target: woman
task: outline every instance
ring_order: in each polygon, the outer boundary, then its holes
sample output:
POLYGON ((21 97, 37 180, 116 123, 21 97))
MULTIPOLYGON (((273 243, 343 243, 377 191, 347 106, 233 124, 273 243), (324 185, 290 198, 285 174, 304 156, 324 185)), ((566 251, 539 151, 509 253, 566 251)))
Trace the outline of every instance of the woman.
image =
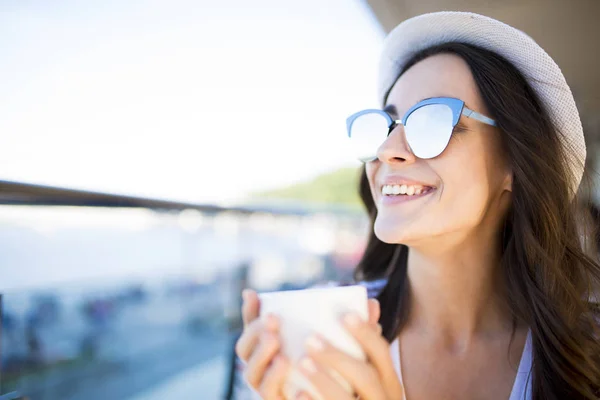
MULTIPOLYGON (((359 191, 373 223, 369 244, 355 275, 359 280, 387 279, 377 297, 380 307, 371 307, 371 321, 379 319, 383 334, 371 323, 356 322, 347 326, 366 350, 369 362, 351 360, 317 337, 307 343, 307 358, 301 363, 304 373, 327 399, 351 399, 323 370, 330 367, 344 377, 362 399, 600 399, 600 351, 597 304, 600 265, 585 252, 587 236, 578 213, 576 195, 583 173, 585 149, 580 119, 570 90, 556 64, 532 39, 508 25, 476 14, 447 12, 423 15, 401 23, 387 38, 380 65, 379 90, 383 110, 365 110, 348 118, 348 132, 357 155, 365 164, 359 191)), ((277 321, 273 317, 264 325, 254 320, 259 306, 255 293, 248 292, 243 308, 247 328, 237 345, 238 355, 247 362, 246 380, 267 399, 279 398, 288 363, 278 352, 277 321)))

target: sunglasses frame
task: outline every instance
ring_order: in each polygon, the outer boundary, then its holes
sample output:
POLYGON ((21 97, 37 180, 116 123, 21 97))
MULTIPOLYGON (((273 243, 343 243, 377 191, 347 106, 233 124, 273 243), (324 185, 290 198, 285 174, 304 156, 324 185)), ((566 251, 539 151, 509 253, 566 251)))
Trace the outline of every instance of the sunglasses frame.
POLYGON ((396 120, 391 117, 388 112, 377 109, 366 109, 353 114, 346 119, 347 131, 348 138, 351 138, 351 131, 352 125, 357 118, 366 114, 376 113, 385 117, 388 123, 388 136, 398 124, 405 125, 408 118, 414 111, 427 105, 438 104, 446 105, 451 109, 453 117, 452 129, 453 131, 462 115, 469 118, 472 118, 490 126, 496 126, 496 122, 490 118, 466 107, 464 101, 456 98, 444 97, 427 98, 420 101, 409 109, 400 120, 396 120))

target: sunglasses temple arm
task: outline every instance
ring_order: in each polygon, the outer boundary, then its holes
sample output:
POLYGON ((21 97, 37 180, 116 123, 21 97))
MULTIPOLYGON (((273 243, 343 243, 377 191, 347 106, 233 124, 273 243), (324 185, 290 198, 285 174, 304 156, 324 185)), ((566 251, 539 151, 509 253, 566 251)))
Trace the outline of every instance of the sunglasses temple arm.
POLYGON ((484 123, 492 126, 496 126, 496 122, 492 119, 476 112, 465 107, 464 108, 462 114, 463 115, 469 118, 472 118, 484 123))

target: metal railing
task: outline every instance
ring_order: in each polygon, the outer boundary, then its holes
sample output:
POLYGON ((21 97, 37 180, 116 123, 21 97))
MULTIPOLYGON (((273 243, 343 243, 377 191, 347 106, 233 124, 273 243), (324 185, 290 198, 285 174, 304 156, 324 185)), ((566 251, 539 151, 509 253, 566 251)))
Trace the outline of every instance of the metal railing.
MULTIPOLYGON (((0 208, 16 206, 22 210, 54 209, 54 206, 69 206, 66 212, 72 213, 77 220, 79 213, 92 214, 90 209, 142 209, 155 211, 154 218, 178 221, 178 216, 186 215, 187 211, 194 210, 204 215, 214 216, 216 220, 221 215, 236 215, 246 221, 252 221, 254 216, 263 217, 267 214, 273 216, 273 220, 267 219, 267 223, 279 226, 287 219, 309 219, 314 215, 335 215, 342 218, 359 219, 363 218, 359 212, 341 207, 318 207, 300 204, 277 206, 270 205, 266 206, 225 207, 207 204, 199 204, 85 191, 15 182, 0 181, 0 208)), ((141 388, 137 378, 148 381, 157 378, 147 378, 160 373, 160 377, 170 376, 179 367, 190 366, 204 356, 199 353, 192 357, 187 357, 190 352, 187 348, 194 348, 194 336, 172 340, 183 331, 165 327, 165 341, 170 343, 168 348, 154 349, 140 348, 136 355, 120 354, 117 359, 111 357, 108 364, 104 361, 87 364, 68 365, 58 374, 54 371, 41 377, 25 380, 23 386, 13 384, 0 386, 0 400, 15 399, 22 399, 29 395, 31 400, 46 399, 62 399, 61 394, 79 385, 79 392, 85 391, 82 387, 99 381, 96 374, 112 374, 116 373, 129 374, 123 381, 131 381, 130 393, 141 388), (161 353, 163 363, 138 362, 161 353), (4 395, 1 390, 12 390, 4 395), (175 358, 181 365, 175 365, 175 358), (173 346, 176 341, 179 345, 173 346), (150 371, 155 367, 156 371, 150 371)), ((178 304, 155 303, 166 314, 179 307, 185 311, 194 311, 193 299, 182 297, 178 304)), ((194 237, 195 233, 185 232, 180 236, 181 250, 184 255, 193 250, 198 243, 194 237)), ((206 351, 206 357, 213 357, 215 352, 222 351, 225 356, 229 350, 229 340, 221 338, 214 341, 212 352, 206 351)), ((185 330, 197 332, 199 322, 190 320, 185 330)), ((126 315, 137 315, 138 311, 132 308, 126 305, 125 310, 126 315)), ((101 392, 84 398, 103 398, 101 392)), ((128 329, 139 331, 140 327, 132 327, 128 325, 128 329)), ((80 398, 70 393, 66 398, 80 398)), ((279 237, 279 233, 269 233, 274 237, 279 237)), ((195 287, 183 290, 198 290, 199 286, 195 287)), ((139 325, 139 321, 131 321, 127 322, 139 325)), ((2 382, 2 372, 0 368, 0 385, 2 382)), ((183 269, 188 267, 178 264, 183 269)), ((121 213, 116 212, 118 219, 121 213)), ((144 311, 144 305, 139 310, 144 311)), ((56 337, 56 332, 50 337, 56 337)))

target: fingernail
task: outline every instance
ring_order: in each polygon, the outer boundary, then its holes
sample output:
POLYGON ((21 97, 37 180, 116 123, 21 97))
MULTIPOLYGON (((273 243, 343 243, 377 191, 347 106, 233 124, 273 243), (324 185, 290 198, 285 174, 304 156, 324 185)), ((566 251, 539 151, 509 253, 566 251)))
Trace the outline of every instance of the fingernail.
POLYGON ((361 321, 360 320, 360 319, 356 314, 352 313, 351 314, 347 314, 344 318, 344 321, 347 325, 355 327, 359 325, 361 321))
POLYGON ((379 301, 377 299, 373 298, 372 298, 368 300, 370 301, 368 302, 370 302, 376 305, 379 305, 379 301))
POLYGON ((276 316, 272 314, 268 314, 270 315, 267 315, 267 328, 272 331, 273 331, 277 330, 278 326, 278 320, 276 316))
POLYGON ((313 374, 311 373, 316 373, 317 371, 316 365, 314 363, 310 358, 306 357, 301 360, 300 364, 303 369, 307 372, 313 374))
POLYGON ((298 400, 311 400, 309 396, 304 393, 300 393, 296 398, 298 400))
POLYGON ((322 341, 317 336, 313 335, 310 335, 306 340, 306 345, 311 349, 317 351, 321 351, 324 349, 324 345, 322 341))

